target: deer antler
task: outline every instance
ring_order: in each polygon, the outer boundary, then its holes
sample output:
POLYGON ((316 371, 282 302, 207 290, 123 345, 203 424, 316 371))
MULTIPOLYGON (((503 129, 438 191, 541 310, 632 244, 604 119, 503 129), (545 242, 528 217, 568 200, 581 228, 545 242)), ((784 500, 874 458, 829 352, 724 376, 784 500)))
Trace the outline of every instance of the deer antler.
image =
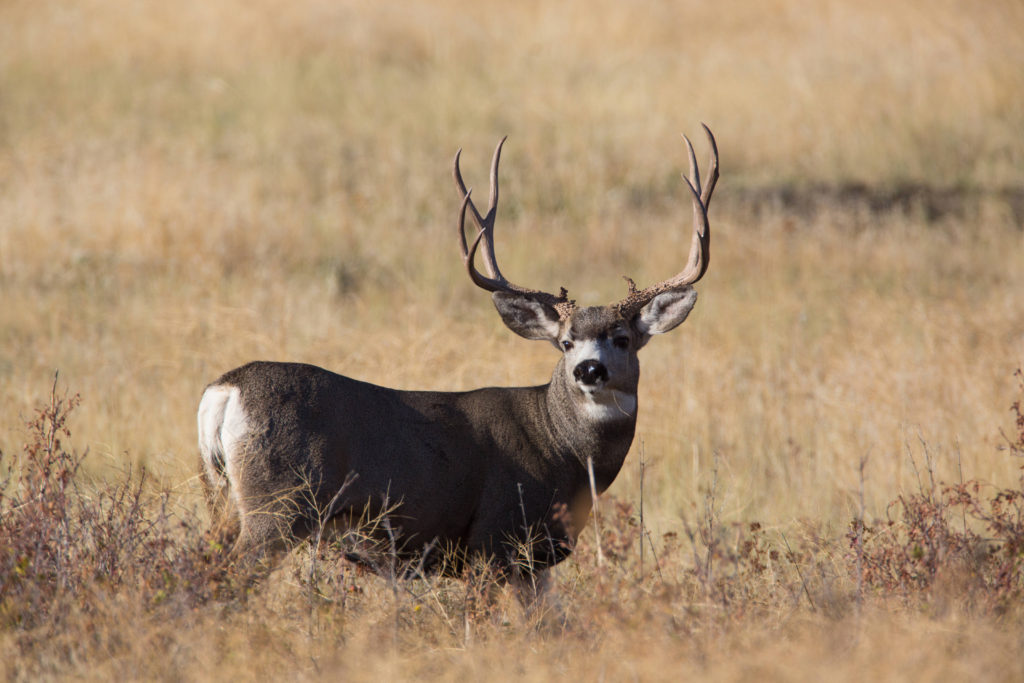
POLYGON ((717 144, 713 135, 708 127, 702 123, 703 128, 710 142, 711 154, 707 184, 702 187, 693 147, 688 138, 684 134, 689 160, 689 178, 682 176, 692 196, 694 229, 689 256, 683 270, 673 277, 638 291, 632 278, 625 277, 629 290, 627 296, 616 305, 624 318, 630 318, 638 311, 660 293, 695 283, 703 276, 707 269, 709 260, 710 230, 707 212, 710 200, 719 176, 717 144))
POLYGON ((540 302, 550 305, 556 310, 562 320, 568 319, 575 308, 575 301, 568 299, 568 291, 563 287, 558 295, 517 285, 509 281, 501 274, 495 257, 493 233, 499 194, 498 168, 502 146, 507 138, 502 138, 495 149, 490 172, 490 190, 489 205, 486 216, 481 216, 471 199, 471 189, 467 189, 461 175, 459 164, 461 149, 455 154, 453 173, 456 184, 463 198, 458 220, 458 231, 461 254, 471 280, 479 287, 490 292, 501 291, 525 294, 540 302), (467 209, 470 209, 479 231, 471 246, 467 245, 464 226, 467 209), (489 278, 478 271, 474 264, 475 255, 482 241, 483 245, 483 259, 489 278))

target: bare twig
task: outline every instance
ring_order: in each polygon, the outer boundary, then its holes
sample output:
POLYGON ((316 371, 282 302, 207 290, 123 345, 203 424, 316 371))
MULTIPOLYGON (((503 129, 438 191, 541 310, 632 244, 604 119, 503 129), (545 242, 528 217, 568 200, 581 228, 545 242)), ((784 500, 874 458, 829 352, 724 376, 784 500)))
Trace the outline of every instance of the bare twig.
POLYGON ((641 533, 639 544, 639 570, 641 581, 644 576, 644 541, 646 534, 646 530, 644 514, 644 499, 645 461, 645 445, 642 438, 640 444, 639 470, 640 480, 639 485, 640 489, 639 504, 639 514, 641 533))
POLYGON ((861 607, 863 595, 863 540, 865 524, 865 502, 864 498, 865 484, 865 472, 868 456, 864 455, 860 460, 859 465, 859 517, 857 525, 856 556, 857 591, 857 601, 858 611, 861 607))
POLYGON ((795 556, 784 532, 779 532, 786 546, 793 565, 802 584, 803 591, 813 612, 816 611, 816 607, 811 596, 807 583, 802 573, 798 563, 793 560, 795 556))
POLYGON ((592 499, 593 517, 596 539, 597 561, 599 566, 603 566, 604 562, 604 557, 602 549, 599 517, 598 500, 592 458, 588 456, 587 463, 589 481, 592 499))

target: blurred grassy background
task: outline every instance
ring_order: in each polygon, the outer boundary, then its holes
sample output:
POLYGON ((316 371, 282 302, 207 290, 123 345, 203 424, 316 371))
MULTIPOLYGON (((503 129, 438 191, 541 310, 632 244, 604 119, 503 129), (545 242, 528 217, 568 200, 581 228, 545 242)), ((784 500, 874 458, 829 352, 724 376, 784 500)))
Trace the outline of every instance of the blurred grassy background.
MULTIPOLYGON (((144 463, 193 501, 196 460, 194 410, 203 387, 225 370, 255 358, 306 361, 391 387, 449 389, 546 382, 556 357, 548 345, 525 342, 504 329, 484 294, 468 283, 456 251, 451 158, 461 145, 466 180, 480 189, 495 142, 507 133, 497 245, 506 275, 547 290, 564 284, 584 304, 609 302, 623 295, 622 273, 644 285, 678 271, 688 246, 689 206, 678 173, 686 167, 680 132, 688 132, 706 161, 699 121, 707 121, 719 140, 723 174, 712 209, 712 260, 697 309, 683 328, 644 349, 637 443, 651 464, 647 503, 657 531, 675 528, 717 468, 724 517, 785 525, 806 516, 842 525, 854 506, 860 458, 868 456, 866 496, 873 514, 914 477, 910 454, 922 465, 927 451, 940 477, 1014 481, 1019 464, 997 449, 1024 352, 1024 9, 1020 2, 741 2, 722 7, 703 2, 344 2, 75 2, 7 0, 0 13, 0 450, 16 452, 24 418, 46 397, 54 372, 85 400, 72 426, 97 475, 128 460, 144 463)), ((612 492, 635 499, 639 481, 634 454, 612 492)))

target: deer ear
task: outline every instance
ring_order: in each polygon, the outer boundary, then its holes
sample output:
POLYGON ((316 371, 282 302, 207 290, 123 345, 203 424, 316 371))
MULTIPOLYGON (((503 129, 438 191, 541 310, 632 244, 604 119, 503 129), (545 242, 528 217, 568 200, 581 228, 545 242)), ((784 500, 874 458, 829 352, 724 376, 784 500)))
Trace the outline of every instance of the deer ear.
POLYGON ((697 291, 688 286, 680 289, 666 291, 657 295, 637 313, 634 324, 643 337, 669 332, 685 320, 696 303, 697 291))
POLYGON ((527 339, 555 341, 562 330, 558 312, 551 306, 537 301, 529 296, 510 292, 498 291, 493 293, 492 299, 505 325, 515 333, 527 339))

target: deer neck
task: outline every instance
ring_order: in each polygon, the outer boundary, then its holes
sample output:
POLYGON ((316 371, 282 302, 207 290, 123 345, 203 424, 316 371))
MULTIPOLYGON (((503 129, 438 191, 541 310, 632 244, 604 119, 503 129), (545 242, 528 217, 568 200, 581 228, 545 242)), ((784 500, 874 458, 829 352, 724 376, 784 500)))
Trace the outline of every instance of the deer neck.
POLYGON ((636 385, 592 397, 584 395, 569 378, 561 360, 555 370, 546 392, 546 408, 551 430, 560 451, 577 462, 585 470, 590 459, 593 463, 597 487, 601 492, 610 485, 621 468, 633 439, 635 430, 637 410, 636 385))

